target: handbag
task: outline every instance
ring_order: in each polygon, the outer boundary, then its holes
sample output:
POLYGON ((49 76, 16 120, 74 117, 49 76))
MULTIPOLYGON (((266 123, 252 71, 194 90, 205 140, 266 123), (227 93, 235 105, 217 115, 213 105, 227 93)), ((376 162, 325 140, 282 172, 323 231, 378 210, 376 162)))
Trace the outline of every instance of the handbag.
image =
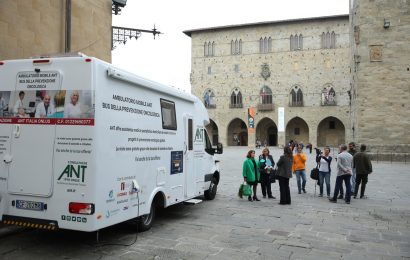
POLYGON ((310 175, 311 179, 315 180, 319 180, 319 171, 318 167, 314 167, 316 168, 312 169, 310 175))
POLYGON ((275 183, 276 181, 277 178, 278 180, 278 173, 279 173, 277 169, 276 167, 274 170, 273 168, 269 174, 269 182, 271 183, 275 183))

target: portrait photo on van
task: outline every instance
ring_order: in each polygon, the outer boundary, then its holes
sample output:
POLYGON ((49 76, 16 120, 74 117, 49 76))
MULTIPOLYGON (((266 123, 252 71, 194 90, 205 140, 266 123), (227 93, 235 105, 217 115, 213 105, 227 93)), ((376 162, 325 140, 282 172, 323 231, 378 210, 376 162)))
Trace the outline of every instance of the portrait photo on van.
POLYGON ((0 117, 8 117, 9 115, 10 93, 12 92, 8 91, 0 91, 0 117))
POLYGON ((90 90, 71 90, 66 92, 65 98, 64 113, 63 118, 94 118, 94 103, 93 92, 90 90))

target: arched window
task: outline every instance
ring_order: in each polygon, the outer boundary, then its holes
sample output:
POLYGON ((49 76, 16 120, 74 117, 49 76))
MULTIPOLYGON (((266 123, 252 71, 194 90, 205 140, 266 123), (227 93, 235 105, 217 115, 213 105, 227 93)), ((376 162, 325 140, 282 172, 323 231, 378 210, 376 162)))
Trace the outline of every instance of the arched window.
POLYGON ((259 45, 260 49, 260 53, 266 53, 271 52, 272 46, 271 48, 272 42, 272 41, 271 37, 267 38, 267 37, 262 38, 262 36, 259 41, 260 47, 259 45))
POLYGON ((273 38, 269 37, 268 42, 268 52, 272 52, 272 39, 273 38))
POLYGON ((331 36, 331 43, 330 48, 336 48, 336 36, 334 31, 332 31, 331 36))
POLYGON ((293 37, 293 35, 290 36, 290 49, 291 51, 302 50, 303 48, 303 35, 301 34, 297 35, 296 33, 293 37))
POLYGON ((235 54, 235 44, 233 40, 231 40, 231 55, 235 54))
POLYGON ((291 94, 290 106, 296 107, 303 106, 303 93, 300 87, 298 86, 294 86, 291 91, 290 96, 291 94))
POLYGON ((268 86, 264 86, 260 91, 260 103, 263 104, 272 104, 272 92, 271 90, 268 86))
POLYGON ((242 95, 239 89, 237 88, 236 88, 232 91, 231 95, 231 99, 230 108, 241 108, 243 107, 242 100, 242 95))
POLYGON ((336 93, 332 85, 328 84, 323 89, 321 95, 321 102, 322 106, 331 106, 336 105, 336 93))
POLYGON ((232 40, 231 43, 231 54, 233 55, 237 55, 242 53, 242 42, 241 38, 240 40, 235 39, 237 40, 232 40))
POLYGON ((207 89, 204 93, 204 104, 206 108, 216 108, 215 96, 214 92, 210 89, 207 89))
POLYGON ((207 45, 208 45, 205 41, 204 46, 204 55, 205 57, 208 56, 208 49, 207 45))
POLYGON ((321 39, 321 48, 323 48, 324 50, 325 46, 325 34, 326 33, 322 32, 321 39))
POLYGON ((214 56, 215 54, 215 42, 212 42, 212 47, 211 56, 214 56))

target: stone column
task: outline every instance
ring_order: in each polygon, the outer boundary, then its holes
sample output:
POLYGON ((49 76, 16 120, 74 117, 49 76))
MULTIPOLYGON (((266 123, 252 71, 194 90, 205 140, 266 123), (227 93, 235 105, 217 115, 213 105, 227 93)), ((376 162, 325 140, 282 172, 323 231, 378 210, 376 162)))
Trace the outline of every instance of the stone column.
POLYGON ((248 147, 253 148, 255 147, 256 143, 256 134, 255 129, 251 129, 250 132, 248 128, 248 147))
POLYGON ((286 146, 286 132, 278 132, 278 146, 279 148, 284 147, 285 144, 286 146))

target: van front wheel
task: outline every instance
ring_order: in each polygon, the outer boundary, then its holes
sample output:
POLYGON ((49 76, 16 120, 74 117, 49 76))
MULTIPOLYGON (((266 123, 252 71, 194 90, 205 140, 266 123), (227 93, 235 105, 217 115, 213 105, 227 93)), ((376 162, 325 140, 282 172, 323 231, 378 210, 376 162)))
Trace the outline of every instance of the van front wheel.
POLYGON ((205 198, 208 200, 213 200, 215 198, 217 191, 217 184, 216 184, 217 182, 215 178, 212 178, 211 183, 208 189, 204 193, 205 198))
POLYGON ((156 210, 155 204, 153 202, 151 205, 150 212, 149 214, 141 216, 139 219, 139 221, 138 225, 139 231, 143 231, 142 232, 149 230, 151 228, 154 221, 156 210))

